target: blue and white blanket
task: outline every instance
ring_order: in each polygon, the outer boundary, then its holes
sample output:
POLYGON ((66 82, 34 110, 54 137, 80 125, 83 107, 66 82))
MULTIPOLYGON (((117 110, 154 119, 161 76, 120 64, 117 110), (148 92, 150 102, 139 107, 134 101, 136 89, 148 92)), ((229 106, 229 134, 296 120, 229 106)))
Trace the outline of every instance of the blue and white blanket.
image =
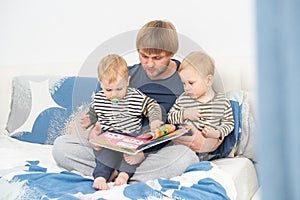
POLYGON ((51 146, 35 144, 18 141, 0 134, 0 153, 1 157, 0 176, 0 199, 31 199, 29 200, 41 199, 45 200, 50 199, 110 199, 173 199, 223 199, 236 199, 236 191, 234 183, 231 177, 212 162, 200 162, 188 167, 182 175, 169 179, 157 179, 149 181, 114 187, 110 183, 111 189, 106 191, 98 191, 92 188, 93 178, 83 176, 77 173, 64 171, 56 166, 51 156, 51 146))
POLYGON ((7 185, 13 186, 16 185, 20 187, 10 187, 13 188, 19 188, 17 192, 19 193, 18 199, 76 199, 217 199, 235 199, 235 189, 232 180, 214 164, 210 162, 200 162, 189 167, 183 175, 169 179, 156 179, 151 181, 132 184, 119 187, 114 187, 110 190, 106 191, 97 191, 92 188, 93 179, 79 175, 75 173, 64 171, 57 173, 47 173, 47 169, 37 165, 39 161, 34 161, 27 164, 29 170, 17 175, 14 175, 12 179, 7 182, 7 185))

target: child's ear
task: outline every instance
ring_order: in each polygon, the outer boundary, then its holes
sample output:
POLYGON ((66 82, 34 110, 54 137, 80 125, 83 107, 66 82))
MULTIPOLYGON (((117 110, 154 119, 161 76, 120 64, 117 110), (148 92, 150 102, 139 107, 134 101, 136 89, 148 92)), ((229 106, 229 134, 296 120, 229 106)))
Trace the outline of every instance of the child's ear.
POLYGON ((127 86, 129 86, 131 76, 128 76, 128 79, 127 86))
POLYGON ((214 76, 210 74, 208 75, 206 81, 207 79, 207 84, 208 86, 212 86, 214 81, 214 76))

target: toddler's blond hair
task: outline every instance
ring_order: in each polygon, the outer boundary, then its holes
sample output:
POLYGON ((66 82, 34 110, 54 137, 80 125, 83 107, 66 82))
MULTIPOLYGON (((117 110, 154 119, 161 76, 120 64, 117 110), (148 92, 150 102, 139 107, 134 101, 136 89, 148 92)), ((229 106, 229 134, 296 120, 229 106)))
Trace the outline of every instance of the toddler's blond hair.
POLYGON ((178 70, 178 72, 180 72, 185 69, 189 67, 191 67, 195 69, 197 71, 204 76, 210 75, 214 76, 215 70, 215 66, 214 61, 210 56, 203 52, 199 51, 196 51, 189 53, 183 60, 178 70))
POLYGON ((118 78, 119 77, 126 78, 124 79, 128 80, 128 67, 126 62, 124 58, 121 56, 114 54, 110 54, 101 59, 101 60, 98 66, 98 78, 100 82, 104 79, 109 81, 107 82, 111 83, 116 82, 118 78))

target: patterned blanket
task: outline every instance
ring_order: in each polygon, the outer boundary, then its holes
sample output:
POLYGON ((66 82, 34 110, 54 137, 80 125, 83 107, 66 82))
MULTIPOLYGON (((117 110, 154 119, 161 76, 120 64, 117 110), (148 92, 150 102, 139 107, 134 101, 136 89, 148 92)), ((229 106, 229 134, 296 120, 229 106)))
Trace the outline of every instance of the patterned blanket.
POLYGON ((32 199, 30 200, 41 199, 45 200, 52 199, 115 199, 176 199, 213 199, 215 200, 236 199, 236 191, 232 179, 223 171, 218 168, 214 163, 206 161, 195 164, 187 168, 185 172, 180 176, 169 179, 157 179, 145 182, 141 182, 128 185, 118 186, 114 186, 110 185, 112 189, 105 191, 98 191, 92 188, 93 181, 91 177, 85 177, 75 173, 66 171, 56 172, 47 172, 47 168, 41 167, 39 161, 28 161, 26 165, 21 169, 18 167, 0 171, 2 177, 0 183, 1 193, 0 198, 9 199, 32 199))

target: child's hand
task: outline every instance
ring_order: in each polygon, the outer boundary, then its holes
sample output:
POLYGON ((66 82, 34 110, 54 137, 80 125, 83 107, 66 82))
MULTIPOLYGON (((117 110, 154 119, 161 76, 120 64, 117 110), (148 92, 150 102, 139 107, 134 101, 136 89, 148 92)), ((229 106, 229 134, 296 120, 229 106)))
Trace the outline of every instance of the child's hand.
POLYGON ((220 137, 221 136, 221 132, 220 131, 213 128, 209 126, 205 125, 202 131, 203 136, 207 138, 214 138, 216 139, 220 137))
MULTIPOLYGON (((88 135, 88 140, 89 140, 101 134, 101 125, 98 121, 95 125, 90 131, 88 135)), ((92 148, 97 151, 98 151, 102 148, 101 147, 91 144, 92 148)))
POLYGON ((199 119, 200 117, 201 119, 201 113, 199 109, 185 109, 183 113, 183 118, 186 119, 190 120, 191 121, 195 121, 199 119))
POLYGON ((164 124, 161 120, 152 120, 154 121, 150 122, 150 129, 153 131, 157 129, 164 124))
POLYGON ((86 130, 91 124, 90 120, 89 115, 85 115, 80 119, 80 123, 82 130, 86 130))

